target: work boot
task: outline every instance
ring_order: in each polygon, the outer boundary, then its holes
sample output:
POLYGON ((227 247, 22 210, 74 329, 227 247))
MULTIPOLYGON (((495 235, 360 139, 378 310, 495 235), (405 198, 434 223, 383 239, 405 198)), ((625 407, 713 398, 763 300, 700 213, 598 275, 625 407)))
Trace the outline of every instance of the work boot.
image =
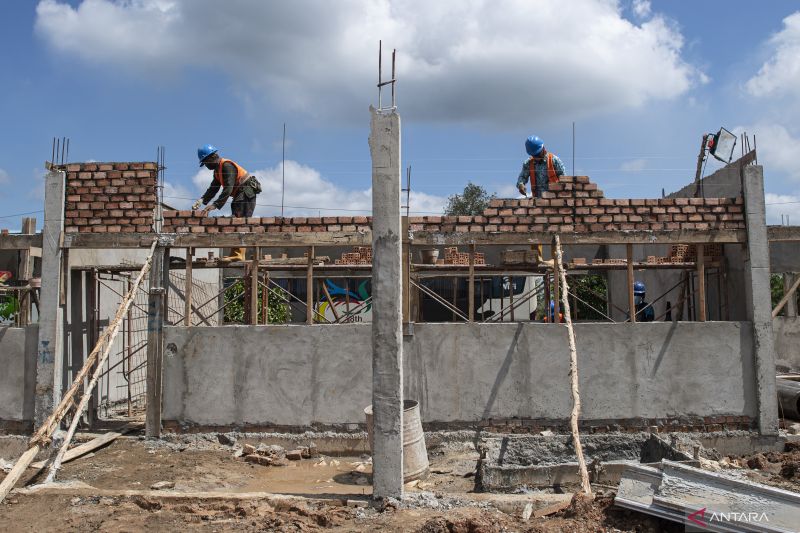
POLYGON ((224 261, 245 261, 245 248, 240 247, 238 248, 232 248, 230 256, 226 256, 221 259, 224 261))
POLYGON ((534 245, 534 249, 536 260, 537 265, 543 265, 549 268, 554 268, 554 259, 544 260, 542 254, 542 245, 534 245))

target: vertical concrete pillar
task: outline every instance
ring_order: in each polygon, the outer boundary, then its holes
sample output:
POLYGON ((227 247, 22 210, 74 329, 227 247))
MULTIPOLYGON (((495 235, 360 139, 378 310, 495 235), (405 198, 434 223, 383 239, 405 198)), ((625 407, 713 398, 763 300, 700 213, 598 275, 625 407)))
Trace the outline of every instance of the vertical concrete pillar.
POLYGON ((50 171, 45 178, 45 204, 44 223, 42 231, 42 266, 36 372, 34 423, 37 428, 43 423, 53 410, 54 405, 61 400, 63 363, 63 310, 60 304, 62 255, 62 238, 64 226, 64 202, 65 172, 50 171))
POLYGON ((757 418, 760 434, 772 436, 778 434, 778 417, 775 366, 775 356, 771 312, 770 267, 769 247, 766 224, 763 176, 763 167, 754 165, 743 167, 744 206, 747 229, 747 256, 744 263, 746 304, 748 321, 752 321, 755 359, 754 363, 758 409, 757 418))
POLYGON ((402 434, 403 420, 402 325, 402 284, 400 195, 401 169, 400 116, 394 111, 378 111, 371 107, 371 128, 369 142, 372 161, 373 258, 372 287, 373 304, 372 309, 372 355, 373 377, 372 383, 373 429, 373 498, 403 497, 403 459, 402 434))
MULTIPOLYGON (((797 294, 794 294, 787 302, 785 308, 785 316, 788 318, 794 318, 798 316, 797 294)), ((794 273, 784 273, 783 276, 784 292, 786 293, 794 284, 798 274, 794 273)))

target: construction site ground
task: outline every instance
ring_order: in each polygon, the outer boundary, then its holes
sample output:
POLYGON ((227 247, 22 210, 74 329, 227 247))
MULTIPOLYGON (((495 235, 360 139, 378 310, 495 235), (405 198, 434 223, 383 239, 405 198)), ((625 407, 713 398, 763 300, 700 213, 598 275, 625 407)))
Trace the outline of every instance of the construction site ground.
MULTIPOLYGON (((44 472, 34 479, 33 470, 20 482, 28 488, 14 491, 0 508, 0 518, 8 531, 168 531, 304 531, 467 532, 522 531, 684 531, 684 526, 613 506, 614 486, 595 486, 596 498, 590 502, 567 493, 523 488, 512 494, 477 493, 475 477, 478 455, 469 442, 444 443, 429 450, 431 473, 426 479, 407 484, 407 498, 402 502, 392 502, 381 512, 368 506, 371 470, 369 456, 334 457, 322 455, 274 467, 250 463, 237 454, 242 443, 221 444, 215 435, 196 435, 182 441, 147 440, 136 436, 122 436, 106 447, 64 465, 55 484, 35 487, 44 477, 44 472), (558 507, 562 509, 537 518, 537 512, 558 507)), ((735 471, 750 480, 800 492, 800 446, 790 442, 785 452, 702 460, 706 469, 735 471)), ((7 462, 15 459, 24 444, 24 439, 0 439, 0 456, 7 462)))

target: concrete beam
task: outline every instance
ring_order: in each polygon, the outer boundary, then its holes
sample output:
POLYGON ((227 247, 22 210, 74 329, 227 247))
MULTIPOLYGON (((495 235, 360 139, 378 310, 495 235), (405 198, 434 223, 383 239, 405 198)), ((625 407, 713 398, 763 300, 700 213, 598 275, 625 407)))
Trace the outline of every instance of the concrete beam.
POLYGON ((746 305, 749 320, 753 328, 754 356, 756 387, 758 405, 757 418, 761 435, 778 436, 778 411, 776 397, 775 361, 774 338, 772 329, 770 279, 770 261, 765 214, 763 167, 752 165, 743 168, 743 181, 747 230, 747 257, 744 264, 746 305))
POLYGON ((41 243, 42 247, 42 268, 39 314, 38 346, 37 350, 34 423, 36 428, 45 421, 61 398, 63 363, 63 309, 60 303, 62 276, 62 251, 61 246, 64 227, 64 203, 65 173, 60 171, 50 171, 45 178, 45 209, 41 243))
POLYGON ((372 297, 372 349, 373 465, 373 498, 380 499, 391 497, 400 498, 403 493, 403 410, 402 282, 400 194, 401 170, 400 116, 394 111, 380 112, 371 107, 371 128, 369 142, 372 161, 373 227, 372 237, 373 253, 372 297))
POLYGON ((42 244, 42 233, 36 234, 0 234, 0 250, 22 250, 32 248, 41 248, 42 244))

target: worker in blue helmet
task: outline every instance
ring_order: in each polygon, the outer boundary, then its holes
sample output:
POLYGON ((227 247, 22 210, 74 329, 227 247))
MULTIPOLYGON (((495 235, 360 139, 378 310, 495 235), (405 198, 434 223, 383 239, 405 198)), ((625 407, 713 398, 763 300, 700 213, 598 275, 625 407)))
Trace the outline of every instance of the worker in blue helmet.
MULTIPOLYGON (((549 313, 546 314, 542 321, 546 323, 553 323, 555 319, 555 304, 554 300, 550 300, 549 305, 549 313)), ((562 313, 560 309, 559 314, 559 323, 565 323, 565 318, 563 312, 562 313)))
MULTIPOLYGON (((200 213, 206 217, 212 209, 222 209, 229 198, 232 198, 231 209, 234 217, 249 217, 253 215, 256 204, 256 197, 261 191, 261 186, 258 180, 240 165, 232 160, 220 157, 218 150, 215 146, 208 144, 198 149, 197 153, 200 166, 204 166, 213 172, 212 182, 203 196, 193 204, 192 209, 197 210, 201 204, 206 206, 200 213), (221 188, 219 195, 214 203, 210 202, 221 188)), ((222 259, 244 261, 244 248, 234 248, 231 255, 222 259)))
POLYGON ((646 288, 644 283, 640 281, 636 281, 633 286, 634 297, 634 301, 636 312, 636 322, 651 322, 655 320, 654 311, 652 305, 646 302, 646 288))
POLYGON ((527 196, 526 186, 530 178, 532 196, 541 198, 542 192, 547 191, 550 183, 558 182, 558 176, 564 175, 565 169, 561 160, 554 154, 545 148, 543 140, 536 135, 532 135, 525 140, 525 149, 529 156, 523 164, 518 177, 517 188, 521 194, 527 196))

